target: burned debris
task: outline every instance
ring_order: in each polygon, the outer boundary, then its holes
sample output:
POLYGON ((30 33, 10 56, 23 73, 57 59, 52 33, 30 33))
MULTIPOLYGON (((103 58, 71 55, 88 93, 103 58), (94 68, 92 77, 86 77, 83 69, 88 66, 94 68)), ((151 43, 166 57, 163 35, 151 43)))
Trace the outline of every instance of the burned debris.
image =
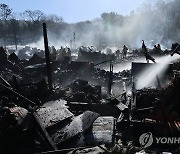
MULTIPOLYGON (((179 72, 180 64, 179 58, 174 55, 178 50, 179 45, 173 48, 173 57, 167 55, 164 57, 167 63, 163 64, 159 64, 148 52, 143 40, 142 49, 143 53, 148 63, 133 62, 132 59, 139 59, 142 55, 126 52, 131 49, 125 45, 122 51, 122 57, 120 57, 121 51, 116 49, 115 54, 110 51, 105 54, 97 50, 94 46, 86 47, 81 47, 77 50, 78 56, 73 58, 71 49, 67 48, 55 49, 55 47, 48 47, 48 42, 46 25, 44 22, 43 26, 45 51, 44 56, 40 56, 40 51, 35 48, 26 47, 20 50, 17 56, 15 52, 8 55, 5 49, 1 47, 0 50, 1 57, 0 62, 2 64, 0 68, 1 73, 0 80, 0 151, 3 153, 90 153, 94 152, 99 153, 159 153, 165 151, 179 153, 179 145, 164 144, 166 145, 159 145, 155 143, 151 146, 146 147, 138 141, 143 133, 161 137, 180 136, 180 104, 179 106, 180 74, 179 72), (114 71, 118 63, 122 64, 131 60, 131 70, 126 70, 115 72, 114 71), (27 59, 27 53, 32 50, 36 52, 27 59), (103 69, 104 65, 109 69, 103 69), (26 50, 26 54, 21 52, 26 50), (153 62, 149 64, 149 59, 153 62), (19 54, 22 54, 20 58, 19 54)), ((160 45, 157 45, 156 49, 161 56, 162 54, 160 45)))

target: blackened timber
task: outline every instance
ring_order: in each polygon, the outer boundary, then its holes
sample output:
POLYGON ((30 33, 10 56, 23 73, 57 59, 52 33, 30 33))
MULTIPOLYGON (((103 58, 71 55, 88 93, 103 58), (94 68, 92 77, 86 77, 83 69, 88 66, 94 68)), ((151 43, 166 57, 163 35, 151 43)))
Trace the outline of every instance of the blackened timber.
POLYGON ((5 86, 4 84, 0 83, 0 86, 5 87, 3 88, 7 89, 18 96, 24 99, 30 103, 32 105, 37 105, 35 103, 24 96, 15 91, 10 87, 5 86))
POLYGON ((6 85, 6 86, 11 87, 12 87, 9 82, 7 82, 1 75, 0 78, 6 85))
POLYGON ((108 62, 113 60, 107 60, 96 64, 93 65, 95 66, 108 62))
POLYGON ((47 32, 46 23, 43 23, 43 28, 44 42, 45 52, 46 62, 47 70, 48 84, 50 92, 52 91, 52 78, 51 71, 50 58, 48 44, 47 32))
POLYGON ((110 74, 109 78, 108 89, 108 95, 111 96, 111 93, 112 83, 113 69, 113 65, 111 61, 110 62, 110 72, 109 76, 110 74))

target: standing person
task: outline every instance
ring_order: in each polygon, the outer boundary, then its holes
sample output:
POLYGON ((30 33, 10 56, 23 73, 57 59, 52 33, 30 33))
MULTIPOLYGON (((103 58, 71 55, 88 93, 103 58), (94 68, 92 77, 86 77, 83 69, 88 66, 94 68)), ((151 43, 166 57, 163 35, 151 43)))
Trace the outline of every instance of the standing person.
POLYGON ((123 55, 123 59, 127 58, 126 57, 128 48, 127 48, 125 44, 123 47, 123 52, 122 53, 123 55))
POLYGON ((120 50, 119 49, 115 52, 116 54, 116 58, 119 59, 120 55, 120 50))
POLYGON ((157 48, 158 54, 162 54, 162 52, 160 44, 157 44, 157 48))
POLYGON ((145 44, 143 39, 142 41, 142 51, 146 59, 147 63, 149 63, 149 60, 154 61, 152 62, 156 63, 154 58, 150 55, 149 54, 147 51, 146 45, 145 44))

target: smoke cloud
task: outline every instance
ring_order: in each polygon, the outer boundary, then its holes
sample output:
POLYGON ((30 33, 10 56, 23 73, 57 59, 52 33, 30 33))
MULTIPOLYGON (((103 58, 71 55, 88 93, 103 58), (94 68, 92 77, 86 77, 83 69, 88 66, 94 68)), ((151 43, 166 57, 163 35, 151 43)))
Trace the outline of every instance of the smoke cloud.
MULTIPOLYGON (((178 21, 180 20, 179 16, 179 12, 180 2, 177 0, 171 0, 167 1, 163 0, 156 0, 152 2, 148 1, 138 8, 140 9, 133 11, 129 16, 123 16, 112 12, 110 13, 103 13, 100 18, 95 19, 91 21, 86 21, 80 22, 73 24, 65 24, 62 30, 61 26, 61 32, 58 36, 50 31, 48 32, 49 38, 49 46, 53 45, 57 48, 60 48, 60 46, 68 46, 74 48, 81 46, 89 46, 93 45, 97 47, 97 49, 101 50, 109 46, 114 47, 121 48, 125 43, 128 47, 135 48, 141 48, 141 40, 145 40, 146 46, 151 49, 157 43, 161 44, 162 48, 171 48, 172 42, 177 42, 179 39, 180 33, 180 26, 178 21)), ((43 40, 42 38, 37 42, 30 45, 36 46, 41 49, 43 44, 43 40)))

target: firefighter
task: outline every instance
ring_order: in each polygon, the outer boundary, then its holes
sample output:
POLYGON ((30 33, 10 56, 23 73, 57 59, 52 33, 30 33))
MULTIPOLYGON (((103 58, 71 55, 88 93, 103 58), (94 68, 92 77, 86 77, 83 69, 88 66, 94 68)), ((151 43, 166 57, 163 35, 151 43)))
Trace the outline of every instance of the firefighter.
POLYGON ((125 59, 126 58, 128 47, 127 49, 126 45, 123 46, 122 58, 125 59))
POLYGON ((145 46, 144 40, 142 40, 143 44, 142 42, 142 51, 146 59, 147 63, 149 63, 149 60, 154 61, 152 62, 156 63, 155 60, 147 51, 146 44, 145 46))
POLYGON ((120 55, 120 50, 119 49, 115 52, 116 54, 116 58, 119 59, 120 55))
POLYGON ((157 44, 157 50, 160 55, 162 52, 160 44, 157 44))

